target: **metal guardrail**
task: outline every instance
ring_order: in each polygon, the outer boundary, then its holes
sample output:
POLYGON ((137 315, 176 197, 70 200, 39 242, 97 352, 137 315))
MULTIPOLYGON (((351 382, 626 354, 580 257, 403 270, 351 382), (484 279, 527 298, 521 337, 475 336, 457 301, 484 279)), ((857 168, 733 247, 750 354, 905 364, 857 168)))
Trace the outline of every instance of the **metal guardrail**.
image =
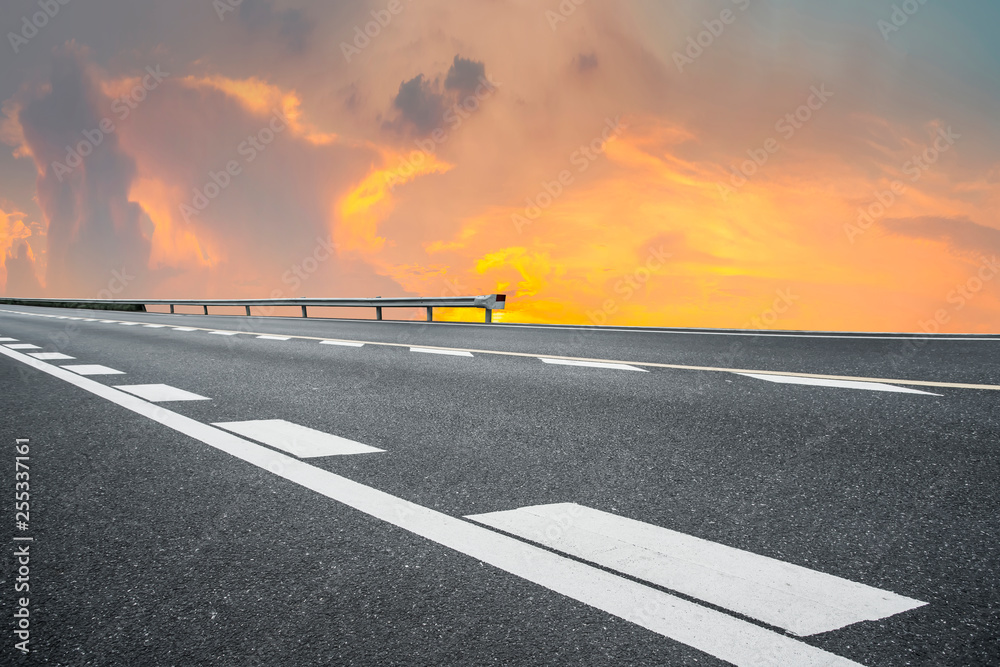
POLYGON ((66 307, 102 306, 117 309, 131 309, 145 311, 145 305, 168 305, 172 315, 175 311, 175 306, 201 306, 207 316, 209 306, 245 306, 246 315, 251 315, 251 306, 301 306, 302 317, 307 317, 307 307, 374 307, 376 311, 376 320, 382 320, 382 308, 426 308, 427 322, 433 321, 433 308, 481 308, 485 310, 485 322, 492 323, 492 310, 504 309, 506 297, 503 293, 493 295, 444 297, 352 298, 289 298, 267 299, 86 299, 0 298, 0 303, 16 305, 32 305, 66 307))

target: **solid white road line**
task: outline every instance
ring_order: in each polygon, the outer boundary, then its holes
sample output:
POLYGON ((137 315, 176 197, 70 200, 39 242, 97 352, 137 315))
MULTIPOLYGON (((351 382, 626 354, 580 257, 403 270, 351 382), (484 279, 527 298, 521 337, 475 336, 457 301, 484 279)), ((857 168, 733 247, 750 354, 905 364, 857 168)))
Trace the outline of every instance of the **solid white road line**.
POLYGON ((336 501, 575 600, 637 624, 659 634, 739 666, 787 665, 825 667, 856 667, 860 664, 756 625, 512 538, 463 520, 429 509, 358 483, 127 394, 8 349, 0 348, 0 353, 41 370, 125 408, 336 501))
POLYGON ((64 365, 60 367, 66 369, 81 375, 101 375, 124 374, 126 373, 106 366, 95 364, 79 364, 75 365, 64 365))
POLYGON ((219 422, 214 425, 282 450, 301 458, 372 453, 385 451, 370 446, 280 419, 228 422, 219 422))
POLYGON ((320 344, 341 346, 354 347, 361 347, 365 344, 360 342, 347 341, 321 340, 320 344))
POLYGON ((195 331, 198 329, 191 327, 173 327, 172 330, 175 331, 179 331, 186 332, 195 331))
POLYGON ((71 360, 76 358, 62 353, 54 352, 43 352, 41 353, 27 353, 31 356, 37 359, 46 360, 71 360))
POLYGON ((804 636, 834 630, 860 621, 877 620, 922 606, 926 603, 831 575, 645 523, 571 503, 559 503, 470 516, 468 518, 603 566, 804 636))
POLYGON ((282 341, 286 341, 290 339, 290 337, 279 336, 267 335, 260 335, 256 337, 257 339, 268 340, 282 341))
POLYGON ((16 343, 14 344, 6 344, 5 347, 15 350, 22 349, 42 349, 38 346, 33 344, 23 343, 16 343))
POLYGON ((429 348, 409 347, 410 352, 413 352, 454 356, 473 357, 472 353, 465 351, 429 348))
POLYGON ((940 394, 912 389, 902 386, 871 382, 790 376, 746 373, 737 373, 741 375, 776 383, 806 385, 863 390, 942 396, 940 394))
POLYGON ((644 372, 649 372, 644 369, 627 364, 573 360, 542 357, 538 357, 541 361, 550 364, 587 367, 620 370, 644 372))
POLYGON ((232 336, 236 335, 241 332, 229 331, 209 331, 208 333, 212 335, 232 336))
POLYGON ((200 400, 209 400, 211 399, 187 391, 163 384, 145 384, 143 385, 117 385, 116 388, 125 391, 151 402, 177 401, 200 400))

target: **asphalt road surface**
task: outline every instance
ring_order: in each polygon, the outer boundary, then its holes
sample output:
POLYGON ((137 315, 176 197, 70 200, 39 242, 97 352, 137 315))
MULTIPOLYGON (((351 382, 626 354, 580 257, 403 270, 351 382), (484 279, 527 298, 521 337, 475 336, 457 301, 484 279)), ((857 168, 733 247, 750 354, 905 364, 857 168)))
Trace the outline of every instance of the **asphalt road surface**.
POLYGON ((6 477, 8 538, 0 585, 7 622, 1 664, 115 665, 991 665, 1000 663, 1000 338, 984 336, 901 336, 608 329, 156 314, 0 306, 0 409, 6 477))

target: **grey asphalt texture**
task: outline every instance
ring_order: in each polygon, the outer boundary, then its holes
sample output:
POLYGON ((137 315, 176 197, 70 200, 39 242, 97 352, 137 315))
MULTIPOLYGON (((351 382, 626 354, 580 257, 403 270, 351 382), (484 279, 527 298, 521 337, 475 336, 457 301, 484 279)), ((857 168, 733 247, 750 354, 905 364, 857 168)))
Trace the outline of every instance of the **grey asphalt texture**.
MULTIPOLYGON (((1000 662, 1000 416, 999 391, 941 388, 932 396, 776 384, 728 373, 658 368, 642 373, 549 365, 530 357, 477 354, 471 358, 411 353, 406 347, 321 345, 315 340, 276 341, 46 318, 0 311, 0 334, 74 356, 72 363, 105 364, 128 375, 90 377, 105 384, 165 383, 212 399, 162 405, 205 423, 254 419, 283 419, 384 449, 385 453, 311 459, 309 463, 454 517, 545 503, 574 502, 875 586, 929 603, 909 612, 801 640, 866 665, 991 665, 1000 662)), ((8 644, 0 650, 2 664, 126 665, 717 665, 714 658, 348 508, 55 378, 0 355, 0 417, 13 493, 13 438, 31 438, 32 560, 32 654, 25 659, 8 644)), ((633 361, 1000 385, 1000 341, 710 335, 672 331, 603 331, 553 327, 492 326, 103 312, 3 306, 8 310, 281 334, 633 361)), ((13 597, 11 557, 3 558, 4 608, 13 597)), ((6 502, 5 518, 13 525, 13 505, 6 502)))

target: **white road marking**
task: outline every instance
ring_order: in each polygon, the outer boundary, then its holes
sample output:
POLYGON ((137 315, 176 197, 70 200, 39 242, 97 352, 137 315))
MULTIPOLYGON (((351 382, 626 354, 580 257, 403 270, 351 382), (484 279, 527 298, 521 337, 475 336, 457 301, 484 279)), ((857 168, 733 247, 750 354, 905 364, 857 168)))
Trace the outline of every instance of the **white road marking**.
POLYGON ((802 377, 781 375, 743 373, 737 374, 776 383, 793 384, 877 391, 930 395, 935 396, 942 396, 939 394, 917 390, 899 386, 874 382, 802 377))
POLYGON ((319 344, 332 345, 354 347, 361 347, 365 344, 360 342, 345 341, 322 340, 319 344))
POLYGON ((195 331, 198 329, 191 327, 173 327, 172 330, 186 332, 195 331))
POLYGON ((140 324, 140 322, 126 321, 122 321, 118 323, 125 326, 135 326, 140 324))
POLYGON ((62 353, 54 352, 43 352, 41 353, 27 353, 32 357, 43 360, 71 360, 76 358, 62 353))
POLYGON ((214 425, 282 450, 301 458, 372 453, 385 451, 380 449, 280 419, 258 420, 214 423, 214 425))
POLYGON ((143 326, 146 328, 163 328, 167 326, 168 325, 160 324, 144 324, 143 326))
POLYGON ((114 320, 101 320, 98 322, 103 323, 118 323, 118 321, 114 320))
POLYGON ((416 347, 410 347, 410 352, 426 353, 431 354, 436 354, 454 356, 473 357, 472 353, 466 351, 445 349, 426 348, 416 347))
POLYGON ((215 335, 230 336, 236 335, 240 332, 230 331, 209 331, 208 334, 215 335))
POLYGON ((381 520, 578 601, 739 666, 782 665, 825 667, 856 667, 860 664, 762 627, 529 544, 358 483, 169 410, 2 347, 0 353, 11 357, 258 467, 381 520))
POLYGON ((877 620, 922 606, 926 603, 831 575, 645 523, 571 503, 560 503, 471 516, 467 518, 660 586, 790 631, 800 637, 825 632, 866 620, 877 620))
POLYGON ((179 401, 198 400, 212 400, 210 399, 187 391, 163 384, 145 384, 143 385, 116 385, 115 388, 132 394, 151 402, 179 401))
POLYGON ((106 366, 95 364, 80 364, 76 365, 64 365, 60 367, 66 369, 81 375, 101 375, 124 374, 124 372, 106 366))
POLYGON ((17 342, 18 340, 19 339, 7 337, 0 337, 0 342, 17 342))
POLYGON ((542 361, 549 364, 576 366, 630 371, 647 372, 647 370, 627 364, 576 360, 538 357, 542 361))
POLYGON ((83 318, 83 321, 94 322, 99 321, 95 318, 83 318))
POLYGON ((22 349, 42 349, 38 346, 33 344, 23 343, 15 343, 13 344, 7 344, 4 346, 15 350, 22 349))
POLYGON ((260 335, 256 337, 257 339, 268 340, 282 341, 286 341, 290 339, 290 337, 279 336, 267 335, 260 335))

